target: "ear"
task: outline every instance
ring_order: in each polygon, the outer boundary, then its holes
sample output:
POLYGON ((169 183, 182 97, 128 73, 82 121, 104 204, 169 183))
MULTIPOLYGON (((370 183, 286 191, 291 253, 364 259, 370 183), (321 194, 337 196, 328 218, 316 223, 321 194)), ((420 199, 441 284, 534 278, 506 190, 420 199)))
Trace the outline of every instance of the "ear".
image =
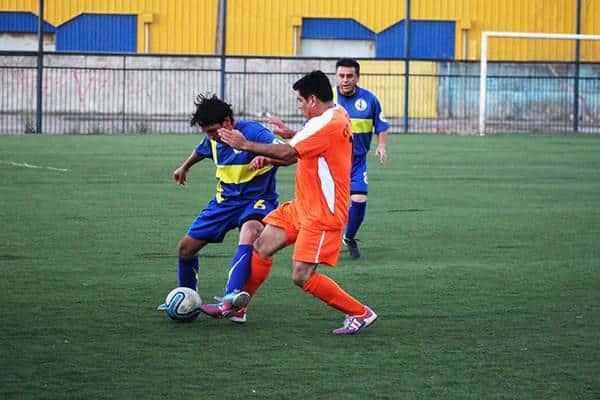
POLYGON ((234 125, 233 119, 228 116, 224 118, 223 127, 229 130, 233 129, 234 125))

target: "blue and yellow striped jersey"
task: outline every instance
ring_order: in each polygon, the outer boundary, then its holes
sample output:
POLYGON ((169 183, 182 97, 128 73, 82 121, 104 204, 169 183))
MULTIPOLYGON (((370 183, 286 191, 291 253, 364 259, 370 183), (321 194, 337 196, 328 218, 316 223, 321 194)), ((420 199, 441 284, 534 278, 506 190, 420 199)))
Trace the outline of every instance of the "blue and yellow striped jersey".
MULTIPOLYGON (((217 189, 216 198, 219 203, 224 199, 236 199, 251 200, 255 199, 276 200, 278 196, 275 177, 277 168, 269 165, 259 170, 250 170, 249 165, 255 154, 245 151, 236 150, 226 144, 211 140, 207 136, 196 148, 196 153, 204 157, 213 159, 216 167, 217 189)), ((249 140, 264 143, 273 143, 276 139, 272 132, 257 122, 237 120, 234 129, 238 130, 249 140)))
POLYGON ((353 136, 353 155, 364 155, 369 151, 373 132, 376 134, 389 130, 389 124, 385 119, 379 101, 375 95, 369 91, 363 88, 357 87, 355 93, 351 96, 343 96, 337 87, 335 91, 335 102, 344 108, 349 114, 351 121, 353 136))

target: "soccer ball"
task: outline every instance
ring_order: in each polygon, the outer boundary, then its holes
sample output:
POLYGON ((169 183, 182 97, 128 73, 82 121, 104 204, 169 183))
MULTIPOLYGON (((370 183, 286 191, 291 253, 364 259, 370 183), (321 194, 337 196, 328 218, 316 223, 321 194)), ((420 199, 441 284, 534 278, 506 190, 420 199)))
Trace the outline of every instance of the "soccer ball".
POLYGON ((168 294, 165 301, 167 314, 172 319, 178 321, 191 321, 197 318, 200 313, 200 307, 202 303, 200 295, 193 289, 185 287, 177 287, 168 294))

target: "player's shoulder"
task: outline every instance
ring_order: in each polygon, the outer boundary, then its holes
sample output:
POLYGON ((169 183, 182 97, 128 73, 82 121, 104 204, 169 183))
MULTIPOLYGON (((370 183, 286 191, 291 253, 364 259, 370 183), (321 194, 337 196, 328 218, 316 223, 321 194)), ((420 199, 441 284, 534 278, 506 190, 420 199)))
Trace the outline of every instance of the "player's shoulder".
POLYGON ((271 131, 266 127, 260 123, 255 121, 249 120, 236 120, 235 129, 239 130, 246 138, 250 139, 254 138, 258 135, 269 134, 273 135, 271 131))
POLYGON ((363 98, 368 101, 376 100, 377 102, 377 97, 374 93, 367 89, 357 86, 357 94, 358 96, 363 98))

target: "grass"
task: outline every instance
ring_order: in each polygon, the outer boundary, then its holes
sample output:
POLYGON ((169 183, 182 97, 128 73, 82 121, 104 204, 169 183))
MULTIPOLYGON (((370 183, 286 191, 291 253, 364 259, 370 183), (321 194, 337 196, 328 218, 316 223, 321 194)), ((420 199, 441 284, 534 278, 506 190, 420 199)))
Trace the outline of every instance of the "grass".
MULTIPOLYGON (((194 217, 215 192, 211 161, 195 166, 188 187, 177 187, 169 176, 200 139, 196 136, 24 136, 0 137, 0 340, 0 397, 6 399, 129 398, 273 399, 322 398, 377 399, 597 399, 600 395, 600 207, 600 138, 580 136, 516 135, 477 137, 394 135, 389 144, 390 162, 383 168, 370 159, 370 193, 367 220, 359 235, 363 258, 354 262, 344 254, 337 269, 321 269, 380 314, 378 323, 356 337, 337 338, 329 334, 344 318, 291 284, 289 248, 278 256, 273 274, 253 302, 245 327, 204 318, 189 324, 174 323, 153 309, 176 284, 175 245, 194 217), (26 168, 23 162, 44 168, 26 168)), ((209 246, 201 256, 200 293, 206 301, 221 293, 237 237, 233 231, 223 244, 209 246)), ((279 171, 281 199, 292 197, 294 167, 279 171)))

